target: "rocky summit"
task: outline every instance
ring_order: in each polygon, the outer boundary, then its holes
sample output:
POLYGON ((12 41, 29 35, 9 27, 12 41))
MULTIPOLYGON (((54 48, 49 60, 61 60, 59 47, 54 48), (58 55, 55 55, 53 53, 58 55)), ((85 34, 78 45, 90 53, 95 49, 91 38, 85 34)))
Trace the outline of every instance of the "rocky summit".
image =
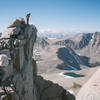
POLYGON ((37 30, 35 26, 33 25, 29 25, 25 24, 25 22, 23 18, 16 18, 18 19, 14 20, 2 34, 2 35, 0 38, 0 100, 75 100, 75 97, 63 88, 57 84, 54 84, 53 82, 46 80, 45 80, 40 76, 37 75, 37 70, 36 63, 32 57, 33 55, 33 46, 37 36, 37 30))

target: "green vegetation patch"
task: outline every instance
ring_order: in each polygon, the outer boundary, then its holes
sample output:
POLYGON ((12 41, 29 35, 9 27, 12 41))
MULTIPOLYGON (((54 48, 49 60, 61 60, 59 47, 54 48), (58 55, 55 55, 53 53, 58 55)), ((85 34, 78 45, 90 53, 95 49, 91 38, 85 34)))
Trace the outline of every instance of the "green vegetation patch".
POLYGON ((83 87, 79 84, 74 82, 72 88, 76 88, 74 89, 78 88, 80 88, 83 87))

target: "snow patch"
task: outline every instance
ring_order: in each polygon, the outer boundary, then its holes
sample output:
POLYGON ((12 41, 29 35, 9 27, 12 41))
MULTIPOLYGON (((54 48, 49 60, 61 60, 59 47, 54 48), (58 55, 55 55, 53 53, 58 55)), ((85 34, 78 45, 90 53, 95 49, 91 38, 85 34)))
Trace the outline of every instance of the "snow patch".
POLYGON ((78 69, 70 65, 67 67, 69 67, 74 70, 78 70, 78 69))
POLYGON ((57 39, 55 38, 47 38, 51 40, 53 39, 57 39))
POLYGON ((74 95, 76 94, 72 91, 74 90, 67 90, 68 92, 74 95))

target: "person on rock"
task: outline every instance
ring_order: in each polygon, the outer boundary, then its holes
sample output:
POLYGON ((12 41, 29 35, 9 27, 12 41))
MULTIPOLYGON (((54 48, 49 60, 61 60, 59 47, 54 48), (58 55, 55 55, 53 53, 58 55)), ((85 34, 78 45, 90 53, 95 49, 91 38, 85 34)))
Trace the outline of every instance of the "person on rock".
POLYGON ((29 13, 26 15, 26 19, 28 25, 29 24, 29 20, 31 13, 29 13))

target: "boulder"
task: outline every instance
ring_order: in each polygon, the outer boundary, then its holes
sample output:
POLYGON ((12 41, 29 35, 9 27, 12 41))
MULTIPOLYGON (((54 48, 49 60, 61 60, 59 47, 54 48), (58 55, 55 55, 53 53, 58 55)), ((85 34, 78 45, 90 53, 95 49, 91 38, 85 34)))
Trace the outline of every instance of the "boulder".
POLYGON ((7 67, 9 63, 8 62, 8 57, 6 55, 2 54, 0 56, 0 67, 7 67))
POLYGON ((18 17, 20 18, 18 18, 11 22, 9 26, 8 27, 8 28, 17 27, 22 27, 22 23, 24 26, 25 24, 24 18, 18 17))
POLYGON ((11 36, 15 36, 19 34, 22 34, 24 32, 25 28, 25 22, 23 18, 18 18, 10 24, 7 29, 3 32, 1 37, 4 38, 10 38, 11 36))

